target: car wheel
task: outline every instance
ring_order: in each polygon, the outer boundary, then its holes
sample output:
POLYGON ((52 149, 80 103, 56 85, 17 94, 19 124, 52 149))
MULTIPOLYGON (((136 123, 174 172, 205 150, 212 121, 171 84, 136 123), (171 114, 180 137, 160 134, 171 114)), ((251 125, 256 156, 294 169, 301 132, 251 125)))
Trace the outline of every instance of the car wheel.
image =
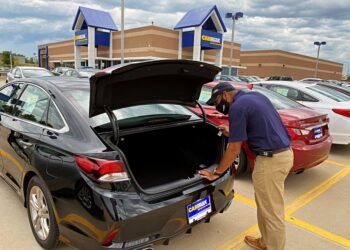
POLYGON ((235 176, 238 176, 245 172, 247 168, 247 158, 245 153, 243 149, 241 149, 240 154, 239 154, 234 162, 235 174, 235 176))
POLYGON ((28 185, 26 197, 27 197, 27 209, 30 225, 35 238, 41 247, 45 249, 54 249, 60 245, 59 238, 59 232, 58 228, 57 223, 54 216, 53 207, 50 199, 50 195, 47 189, 43 183, 38 177, 34 176, 30 181, 28 185))

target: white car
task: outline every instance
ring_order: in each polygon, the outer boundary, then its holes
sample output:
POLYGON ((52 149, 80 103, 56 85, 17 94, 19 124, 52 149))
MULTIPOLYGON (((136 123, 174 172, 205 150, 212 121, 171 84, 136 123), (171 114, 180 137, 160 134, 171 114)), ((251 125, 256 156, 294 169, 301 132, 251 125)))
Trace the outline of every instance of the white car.
POLYGON ((315 84, 313 84, 295 81, 292 82, 288 81, 265 81, 256 83, 296 101, 319 112, 328 114, 330 121, 329 125, 330 133, 333 139, 333 144, 350 144, 350 97, 336 90, 315 84))

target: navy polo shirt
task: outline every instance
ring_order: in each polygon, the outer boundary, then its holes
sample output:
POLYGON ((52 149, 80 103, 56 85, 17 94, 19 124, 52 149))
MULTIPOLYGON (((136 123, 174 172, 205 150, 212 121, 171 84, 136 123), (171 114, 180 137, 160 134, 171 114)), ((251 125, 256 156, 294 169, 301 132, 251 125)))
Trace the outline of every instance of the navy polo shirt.
POLYGON ((229 110, 229 142, 243 141, 247 141, 251 151, 255 152, 277 150, 283 148, 289 147, 291 139, 290 135, 283 123, 278 113, 268 98, 257 92, 248 92, 238 91, 229 110))

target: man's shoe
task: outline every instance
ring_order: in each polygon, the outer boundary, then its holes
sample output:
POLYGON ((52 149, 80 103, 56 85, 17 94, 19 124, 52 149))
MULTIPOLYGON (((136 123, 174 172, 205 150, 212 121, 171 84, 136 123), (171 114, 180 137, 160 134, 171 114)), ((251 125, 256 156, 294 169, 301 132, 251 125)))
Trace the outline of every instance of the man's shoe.
POLYGON ((246 236, 244 240, 246 243, 247 244, 252 247, 259 250, 264 250, 268 249, 266 247, 262 247, 262 246, 260 242, 259 238, 257 238, 250 236, 246 236))

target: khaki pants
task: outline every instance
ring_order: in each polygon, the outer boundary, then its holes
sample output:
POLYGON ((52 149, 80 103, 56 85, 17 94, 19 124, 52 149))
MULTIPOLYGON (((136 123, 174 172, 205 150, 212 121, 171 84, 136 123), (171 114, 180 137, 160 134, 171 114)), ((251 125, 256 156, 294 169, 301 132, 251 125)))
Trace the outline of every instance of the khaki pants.
POLYGON ((265 247, 269 250, 284 250, 286 238, 285 232, 284 197, 284 182, 293 164, 293 153, 291 149, 283 152, 276 154, 271 157, 257 156, 256 159, 252 177, 255 191, 255 198, 257 206, 257 211, 258 225, 262 236, 260 240, 263 247, 265 247))

